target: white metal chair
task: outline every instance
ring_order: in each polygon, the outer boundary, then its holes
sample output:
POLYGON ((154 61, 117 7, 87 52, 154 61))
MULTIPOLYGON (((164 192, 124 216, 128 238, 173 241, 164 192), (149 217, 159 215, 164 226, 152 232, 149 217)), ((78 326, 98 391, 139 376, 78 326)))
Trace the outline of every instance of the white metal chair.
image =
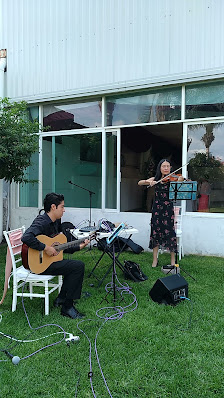
POLYGON ((174 206, 174 224, 176 233, 177 241, 177 245, 179 257, 179 259, 180 261, 182 257, 184 257, 183 243, 182 238, 182 210, 181 206, 174 206))
POLYGON ((16 311, 17 301, 17 297, 30 297, 31 300, 34 296, 35 297, 45 298, 45 315, 49 315, 49 295, 57 289, 60 291, 62 284, 62 276, 40 275, 35 274, 28 270, 24 268, 22 264, 21 253, 22 245, 21 238, 25 230, 25 226, 11 231, 3 231, 8 246, 8 250, 6 264, 11 261, 10 267, 12 271, 10 276, 14 277, 13 278, 13 289, 12 312, 16 311), (29 292, 22 292, 24 282, 29 283, 29 292), (34 292, 34 288, 39 290, 40 289, 45 292, 34 292), (51 282, 55 277, 57 281, 55 283, 51 282))

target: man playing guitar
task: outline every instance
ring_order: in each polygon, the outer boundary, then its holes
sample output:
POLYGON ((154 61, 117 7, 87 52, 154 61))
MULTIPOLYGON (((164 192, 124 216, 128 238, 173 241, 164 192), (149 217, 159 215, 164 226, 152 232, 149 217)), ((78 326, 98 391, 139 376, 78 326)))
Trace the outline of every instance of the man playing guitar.
MULTIPOLYGON (((63 275, 63 282, 61 290, 53 305, 56 307, 62 306, 61 311, 61 315, 69 317, 73 319, 84 317, 73 305, 73 300, 79 299, 81 295, 82 286, 84 274, 84 263, 81 261, 63 259, 59 261, 54 257, 58 255, 58 252, 55 247, 44 243, 37 239, 39 235, 48 237, 52 237, 62 232, 61 223, 61 218, 65 212, 64 203, 64 196, 56 193, 48 193, 44 200, 44 209, 45 213, 37 216, 29 228, 25 232, 21 240, 22 240, 23 244, 28 246, 28 252, 30 247, 36 251, 43 252, 46 257, 52 257, 52 261, 48 267, 44 271, 39 273, 47 275, 63 275)), ((75 251, 82 249, 90 242, 87 239, 74 248, 75 251)))

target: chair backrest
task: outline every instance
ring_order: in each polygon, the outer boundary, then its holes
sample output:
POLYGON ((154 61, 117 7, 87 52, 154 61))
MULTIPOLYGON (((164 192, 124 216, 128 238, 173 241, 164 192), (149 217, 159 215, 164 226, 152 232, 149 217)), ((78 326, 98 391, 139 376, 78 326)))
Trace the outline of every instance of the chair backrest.
POLYGON ((182 211, 181 206, 174 206, 174 224, 176 232, 177 230, 181 231, 182 229, 182 211))
POLYGON ((13 269, 13 272, 15 272, 18 265, 21 265, 21 253, 22 243, 21 238, 23 234, 25 231, 25 226, 9 231, 4 231, 3 233, 7 243, 8 247, 7 255, 6 259, 6 263, 11 261, 13 269))

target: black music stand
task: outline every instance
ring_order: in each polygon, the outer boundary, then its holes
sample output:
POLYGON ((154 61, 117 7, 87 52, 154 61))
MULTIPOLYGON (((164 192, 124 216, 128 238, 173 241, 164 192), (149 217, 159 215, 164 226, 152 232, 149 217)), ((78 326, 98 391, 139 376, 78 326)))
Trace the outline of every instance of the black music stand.
MULTIPOLYGON (((121 246, 119 251, 117 255, 113 255, 113 245, 109 246, 106 244, 104 245, 98 237, 95 238, 99 246, 101 247, 102 253, 91 271, 88 275, 87 277, 93 276, 98 280, 98 284, 97 287, 100 287, 103 282, 107 276, 110 272, 113 266, 114 258, 115 256, 115 260, 116 264, 120 269, 123 273, 125 271, 124 267, 118 258, 120 255, 124 250, 126 246, 126 242, 124 242, 121 246), (105 255, 108 255, 112 261, 112 263, 109 267, 104 275, 101 279, 96 275, 95 271, 102 259, 105 255)), ((115 241, 114 244, 115 246, 115 241)))
MULTIPOLYGON (((102 251, 102 253, 91 271, 88 275, 88 278, 93 275, 98 281, 98 287, 100 287, 104 280, 110 272, 113 267, 114 261, 123 273, 125 271, 124 267, 120 261, 119 262, 119 257, 122 252, 123 252, 125 248, 127 243, 123 241, 123 244, 121 244, 119 252, 115 256, 115 243, 118 241, 119 233, 121 230, 121 225, 124 223, 121 223, 119 227, 116 228, 112 231, 110 231, 110 236, 114 240, 109 242, 111 243, 106 242, 102 243, 103 239, 101 239, 96 236, 96 240, 102 251), (112 263, 111 264, 104 275, 101 279, 96 275, 95 271, 102 259, 107 254, 112 261, 112 263)), ((130 235, 128 239, 130 239, 131 235, 130 235)))
POLYGON ((197 192, 197 182, 195 181, 185 181, 181 182, 170 182, 169 195, 169 199, 174 201, 179 200, 196 200, 197 192))
MULTIPOLYGON (((115 254, 115 241, 116 241, 118 237, 120 232, 125 228, 125 226, 122 222, 119 226, 112 231, 110 236, 106 239, 106 246, 108 254, 110 253, 110 257, 113 258, 112 269, 112 284, 110 288, 108 290, 104 298, 101 302, 101 304, 104 299, 108 302, 107 298, 111 291, 113 292, 113 301, 115 304, 116 300, 116 265, 117 261, 115 254)), ((124 270, 123 266, 122 266, 121 270, 124 270)), ((120 262, 118 262, 119 266, 120 268, 120 262)))
MULTIPOLYGON (((178 200, 196 200, 197 192, 197 181, 185 181, 181 182, 170 182, 169 195, 169 199, 174 201, 175 202, 178 200)), ((179 266, 177 262, 178 260, 178 251, 176 251, 176 265, 174 266, 169 267, 168 273, 175 269, 176 273, 177 275, 179 266)), ((194 280, 196 279, 194 278, 181 267, 182 270, 194 280)), ((164 266, 164 270, 168 268, 164 266)))
POLYGON ((113 301, 115 304, 116 300, 116 264, 115 251, 115 247, 114 243, 109 247, 113 250, 111 250, 113 258, 112 269, 112 279, 111 286, 108 290, 105 296, 102 300, 100 304, 105 300, 108 302, 107 298, 111 291, 113 292, 113 301))

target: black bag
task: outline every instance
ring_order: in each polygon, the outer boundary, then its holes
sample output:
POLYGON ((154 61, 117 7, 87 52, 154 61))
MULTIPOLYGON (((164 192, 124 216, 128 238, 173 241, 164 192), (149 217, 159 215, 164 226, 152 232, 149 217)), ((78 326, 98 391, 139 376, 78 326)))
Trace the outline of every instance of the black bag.
POLYGON ((132 261, 126 261, 125 259, 124 264, 124 273, 125 279, 130 279, 136 281, 134 282, 139 282, 147 280, 148 278, 141 270, 139 264, 136 263, 132 261))

